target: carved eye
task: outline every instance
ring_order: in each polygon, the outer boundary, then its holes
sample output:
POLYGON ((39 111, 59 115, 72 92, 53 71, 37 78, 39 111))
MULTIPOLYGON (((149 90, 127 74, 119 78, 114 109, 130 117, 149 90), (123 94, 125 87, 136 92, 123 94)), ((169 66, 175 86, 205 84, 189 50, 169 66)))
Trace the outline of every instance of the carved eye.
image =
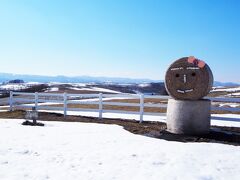
POLYGON ((191 75, 194 77, 195 75, 196 77, 196 73, 194 71, 191 75))
POLYGON ((175 77, 180 77, 180 75, 178 74, 176 74, 175 77))

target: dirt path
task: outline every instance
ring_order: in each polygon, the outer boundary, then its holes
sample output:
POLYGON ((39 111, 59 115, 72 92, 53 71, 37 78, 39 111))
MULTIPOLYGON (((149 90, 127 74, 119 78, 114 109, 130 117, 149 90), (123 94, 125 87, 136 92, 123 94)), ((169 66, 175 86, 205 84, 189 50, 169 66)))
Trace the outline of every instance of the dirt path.
MULTIPOLYGON (((66 118, 61 114, 43 112, 39 112, 39 120, 44 121, 51 121, 74 122, 94 123, 107 124, 113 124, 123 126, 124 129, 132 133, 146 136, 160 139, 164 139, 169 141, 188 142, 212 142, 240 146, 240 128, 238 127, 211 126, 211 131, 209 134, 200 136, 178 135, 172 134, 166 131, 166 123, 161 122, 147 121, 149 122, 138 123, 140 122, 135 120, 117 119, 105 119, 99 120, 98 118, 79 116, 67 116, 66 118)), ((26 111, 20 111, 6 112, 0 112, 0 118, 19 119, 25 119, 26 111)))

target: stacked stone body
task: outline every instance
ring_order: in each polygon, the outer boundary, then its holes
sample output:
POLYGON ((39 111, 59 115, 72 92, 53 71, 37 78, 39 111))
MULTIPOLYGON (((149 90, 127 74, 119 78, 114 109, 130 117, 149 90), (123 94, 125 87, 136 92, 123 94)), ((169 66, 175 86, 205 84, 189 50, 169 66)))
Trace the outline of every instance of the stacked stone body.
POLYGON ((171 64, 166 73, 165 80, 165 85, 168 92, 172 99, 169 99, 168 103, 167 114, 167 127, 168 131, 177 134, 207 134, 210 129, 210 116, 211 104, 210 100, 203 99, 203 97, 207 95, 211 89, 213 84, 213 76, 210 68, 206 63, 191 56, 192 57, 185 57, 178 60, 171 64))

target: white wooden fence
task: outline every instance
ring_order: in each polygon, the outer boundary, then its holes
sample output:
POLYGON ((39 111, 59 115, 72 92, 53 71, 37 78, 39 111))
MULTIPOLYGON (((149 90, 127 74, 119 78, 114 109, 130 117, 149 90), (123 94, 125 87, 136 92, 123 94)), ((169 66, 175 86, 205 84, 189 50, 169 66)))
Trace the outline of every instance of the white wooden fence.
MULTIPOLYGON (((14 92, 10 92, 9 103, 10 111, 21 108, 29 108, 35 106, 37 110, 48 110, 63 111, 65 117, 69 111, 97 112, 99 115, 99 119, 102 119, 104 113, 109 113, 132 114, 138 114, 140 121, 142 123, 144 114, 145 115, 160 116, 164 116, 167 114, 165 113, 144 112, 144 107, 163 108, 167 109, 167 104, 161 103, 155 104, 145 103, 145 99, 157 99, 166 100, 170 98, 169 96, 161 96, 137 94, 101 94, 103 93, 97 94, 69 94, 65 93, 61 94, 60 93, 56 94, 48 93, 32 93, 14 92), (126 111, 103 109, 104 105, 118 106, 137 107, 139 108, 139 111, 126 111), (69 108, 67 104, 78 104, 97 105, 99 109, 74 108, 69 108), (140 103, 110 102, 104 100, 110 100, 111 98, 122 99, 138 99, 140 103), (61 104, 64 106, 58 107, 50 106, 48 105, 61 104), (76 100, 76 98, 84 98, 84 100, 76 100), (47 102, 49 104, 43 104, 47 102)), ((207 98, 214 102, 223 102, 240 103, 240 98, 207 98)), ((228 107, 220 107, 212 106, 212 110, 228 111, 233 112, 240 112, 240 108, 228 107)), ((240 119, 232 118, 222 118, 222 120, 240 121, 240 119)), ((217 117, 212 117, 213 119, 217 117)))

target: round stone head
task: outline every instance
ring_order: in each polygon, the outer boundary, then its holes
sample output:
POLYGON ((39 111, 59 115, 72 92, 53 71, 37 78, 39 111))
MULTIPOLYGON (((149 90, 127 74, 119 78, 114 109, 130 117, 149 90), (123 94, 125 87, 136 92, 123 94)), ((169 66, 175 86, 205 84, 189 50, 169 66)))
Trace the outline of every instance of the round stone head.
POLYGON ((185 57, 178 60, 171 64, 166 73, 165 78, 165 82, 166 90, 168 91, 169 95, 173 97, 174 99, 185 100, 197 100, 202 98, 207 95, 210 91, 212 87, 213 83, 213 77, 212 72, 208 65, 203 61, 199 60, 192 56, 188 57, 185 57))

